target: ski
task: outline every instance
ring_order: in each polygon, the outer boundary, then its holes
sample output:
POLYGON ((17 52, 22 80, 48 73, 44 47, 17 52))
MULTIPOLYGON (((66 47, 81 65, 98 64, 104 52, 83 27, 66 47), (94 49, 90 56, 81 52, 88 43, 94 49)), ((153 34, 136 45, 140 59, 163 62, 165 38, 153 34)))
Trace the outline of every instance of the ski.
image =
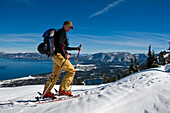
POLYGON ((7 100, 11 103, 10 104, 14 106, 14 105, 17 106, 28 106, 33 107, 37 106, 37 105, 33 103, 37 101, 26 100, 28 101, 19 101, 11 100, 7 100))
POLYGON ((38 105, 39 104, 49 103, 54 102, 67 100, 75 98, 80 98, 78 97, 84 96, 89 94, 88 91, 84 92, 83 94, 71 95, 70 96, 66 95, 59 95, 57 90, 55 88, 56 95, 55 93, 56 97, 57 98, 43 98, 41 97, 43 94, 39 92, 37 93, 40 95, 34 98, 36 99, 32 100, 8 100, 12 106, 13 105, 26 106, 34 107, 38 105))
POLYGON ((71 96, 59 96, 59 98, 53 99, 46 101, 42 101, 42 100, 38 102, 35 103, 37 104, 41 104, 53 102, 59 101, 66 100, 74 98, 77 98, 81 96, 79 95, 75 95, 71 96))
POLYGON ((56 98, 41 98, 41 97, 43 94, 39 92, 37 93, 41 96, 40 97, 36 96, 38 97, 35 97, 37 101, 36 105, 37 104, 41 104, 46 103, 59 101, 64 100, 75 98, 81 97, 80 96, 80 94, 76 95, 59 95, 57 90, 54 88, 54 89, 56 93, 55 96, 56 94, 56 98), (45 99, 50 99, 46 101, 42 101, 45 99))
POLYGON ((18 101, 12 100, 14 101, 10 100, 7 100, 13 105, 31 105, 29 106, 33 107, 39 104, 49 103, 54 102, 65 100, 76 98, 80 97, 79 93, 78 95, 68 96, 57 96, 56 99, 46 98, 38 100, 40 101, 34 100, 28 100, 22 101, 18 101))

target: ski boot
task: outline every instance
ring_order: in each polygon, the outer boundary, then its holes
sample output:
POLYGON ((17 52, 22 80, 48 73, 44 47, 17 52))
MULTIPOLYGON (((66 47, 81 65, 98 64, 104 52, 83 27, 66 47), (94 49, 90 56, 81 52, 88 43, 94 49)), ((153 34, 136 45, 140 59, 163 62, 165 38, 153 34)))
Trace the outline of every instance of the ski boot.
POLYGON ((42 97, 45 98, 50 98, 55 99, 56 98, 54 93, 50 92, 48 93, 47 93, 42 97))
POLYGON ((72 96, 72 92, 69 90, 67 91, 59 89, 59 95, 61 95, 72 96))

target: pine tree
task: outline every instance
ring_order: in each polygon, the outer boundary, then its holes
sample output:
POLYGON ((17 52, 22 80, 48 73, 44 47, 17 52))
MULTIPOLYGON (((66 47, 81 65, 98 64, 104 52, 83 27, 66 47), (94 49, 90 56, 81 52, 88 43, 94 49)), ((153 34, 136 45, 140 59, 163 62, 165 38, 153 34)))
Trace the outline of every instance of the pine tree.
POLYGON ((147 62, 147 68, 152 68, 153 60, 153 56, 151 50, 151 44, 149 47, 147 62))
POLYGON ((136 67, 136 72, 140 72, 142 69, 142 68, 137 60, 135 54, 134 56, 136 67))
POLYGON ((78 84, 77 83, 76 79, 74 79, 72 84, 74 85, 78 84))
POLYGON ((167 64, 169 64, 170 62, 170 53, 168 53, 167 64))
POLYGON ((77 85, 82 85, 82 81, 83 82, 80 76, 77 81, 77 85))
POLYGON ((118 73, 119 78, 123 78, 124 76, 120 73, 118 73))
POLYGON ((95 82, 93 80, 92 85, 95 85, 95 82))
POLYGON ((109 81, 109 79, 105 73, 104 72, 103 79, 103 83, 108 83, 109 81))
POLYGON ((121 78, 119 76, 116 76, 116 81, 117 81, 121 78))
POLYGON ((115 81, 115 77, 111 77, 113 78, 110 78, 110 82, 114 82, 115 81))
POLYGON ((116 81, 116 77, 113 77, 111 80, 111 82, 115 82, 116 81))
POLYGON ((136 72, 136 67, 135 66, 132 58, 130 58, 131 62, 131 64, 129 68, 129 73, 131 74, 136 72))
POLYGON ((159 62, 161 65, 165 65, 165 62, 164 53, 161 51, 159 55, 159 62))
POLYGON ((159 64, 158 63, 157 57, 155 56, 155 52, 153 50, 153 54, 152 58, 153 56, 153 61, 152 65, 153 69, 154 67, 158 67, 159 64))

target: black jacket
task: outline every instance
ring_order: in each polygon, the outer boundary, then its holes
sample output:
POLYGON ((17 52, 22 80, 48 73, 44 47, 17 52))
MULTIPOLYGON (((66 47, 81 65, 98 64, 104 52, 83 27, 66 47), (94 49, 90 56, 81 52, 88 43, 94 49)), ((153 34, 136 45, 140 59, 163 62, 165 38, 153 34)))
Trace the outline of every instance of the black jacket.
POLYGON ((75 47, 68 47, 69 43, 68 45, 68 40, 66 34, 66 32, 63 27, 62 29, 60 29, 57 31, 56 32, 54 36, 55 38, 54 39, 55 51, 55 55, 57 53, 61 53, 64 58, 66 58, 67 53, 68 54, 67 50, 76 50, 79 48, 75 47))

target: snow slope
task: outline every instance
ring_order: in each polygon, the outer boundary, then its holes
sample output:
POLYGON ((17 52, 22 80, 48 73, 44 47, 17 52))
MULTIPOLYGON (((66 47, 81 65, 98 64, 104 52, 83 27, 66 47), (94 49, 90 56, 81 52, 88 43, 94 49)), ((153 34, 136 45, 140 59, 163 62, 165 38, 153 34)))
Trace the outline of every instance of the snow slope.
MULTIPOLYGON (((83 94, 88 90, 88 95, 81 96, 81 97, 68 100, 65 100, 57 102, 43 104, 32 107, 32 106, 9 105, 7 99, 16 100, 28 100, 32 99, 33 100, 35 96, 37 96, 36 92, 38 91, 42 92, 43 88, 43 85, 37 85, 7 88, 0 88, 0 113, 170 113, 170 73, 165 70, 165 66, 160 67, 146 70, 139 73, 133 74, 116 82, 106 84, 91 86, 72 86, 72 90, 74 94, 83 94)), ((57 84, 55 87, 56 88, 60 87, 57 84)))
POLYGON ((165 71, 170 72, 170 64, 167 64, 165 67, 165 71))

